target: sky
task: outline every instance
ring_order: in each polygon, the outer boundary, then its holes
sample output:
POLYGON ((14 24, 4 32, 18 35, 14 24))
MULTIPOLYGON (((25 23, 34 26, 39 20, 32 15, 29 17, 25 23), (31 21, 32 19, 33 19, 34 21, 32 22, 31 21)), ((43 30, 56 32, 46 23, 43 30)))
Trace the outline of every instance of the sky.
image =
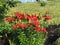
MULTIPOLYGON (((36 0, 28 0, 28 2, 32 2, 30 1, 34 2, 36 0)), ((22 2, 26 2, 26 0, 18 0, 22 2)))

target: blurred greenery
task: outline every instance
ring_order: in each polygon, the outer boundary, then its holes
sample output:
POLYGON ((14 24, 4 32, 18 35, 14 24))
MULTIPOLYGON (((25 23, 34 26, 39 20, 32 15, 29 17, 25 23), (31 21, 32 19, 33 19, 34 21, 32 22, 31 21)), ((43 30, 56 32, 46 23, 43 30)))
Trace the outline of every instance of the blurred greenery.
MULTIPOLYGON (((52 17, 52 20, 51 21, 48 21, 45 23, 46 26, 47 24, 60 24, 60 1, 56 1, 54 0, 54 1, 52 1, 50 0, 47 3, 45 7, 41 7, 39 3, 35 2, 34 3, 17 3, 17 6, 16 7, 9 8, 10 9, 9 12, 7 14, 5 14, 6 16, 12 16, 12 14, 11 13, 18 11, 22 13, 34 14, 34 13, 40 12, 41 13, 41 15, 44 15, 46 11, 48 11, 50 16, 52 17)), ((20 32, 20 30, 16 31, 14 30, 14 31, 12 31, 13 32, 13 35, 11 36, 13 38, 10 40, 10 45, 15 45, 16 44, 16 45, 20 45, 20 44, 23 45, 24 44, 24 45, 29 45, 30 44, 30 45, 43 45, 46 38, 43 37, 44 35, 42 34, 43 32, 37 33, 36 34, 31 32, 29 32, 29 30, 26 31, 22 31, 21 33, 19 33, 20 32), (29 34, 28 34, 29 36, 26 35, 26 32, 29 32, 29 34), (30 34, 32 34, 30 35, 30 34), (20 35, 18 36, 18 35, 20 35), (28 38, 28 37, 30 37, 28 38), (22 39, 22 38, 24 38, 22 39), (26 39, 28 39, 26 40, 26 39), (27 42, 25 43, 25 42, 27 42), (17 44, 17 43, 19 43, 17 44), (20 42, 21 42, 21 43, 20 42), (27 44, 26 44, 27 43, 27 44)), ((11 30, 10 27, 11 25, 8 24, 7 23, 5 24, 5 28, 3 28, 4 27, 4 25, 2 27, 1 24, 4 24, 4 22, 3 23, 0 23, 0 31, 3 29, 4 31, 6 27, 6 31, 8 31, 9 30, 10 31, 11 30), (9 28, 9 29, 8 28, 9 28), (9 30, 10 29, 10 30, 9 30)), ((0 0, 0 5, 5 4, 6 0, 0 0)), ((1 17, 1 16, 0 16, 1 17)), ((1 18, 2 19, 2 18, 1 18)), ((43 22, 43 21, 42 21, 43 22)), ((44 25, 44 24, 43 24, 44 25)), ((10 34, 11 35, 11 34, 10 34)))

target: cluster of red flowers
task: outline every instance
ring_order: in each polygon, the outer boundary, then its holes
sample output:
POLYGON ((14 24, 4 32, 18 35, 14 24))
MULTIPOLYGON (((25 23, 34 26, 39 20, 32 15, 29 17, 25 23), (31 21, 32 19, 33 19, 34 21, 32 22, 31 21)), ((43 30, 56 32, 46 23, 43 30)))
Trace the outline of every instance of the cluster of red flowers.
POLYGON ((17 18, 20 20, 22 20, 24 17, 24 15, 23 15, 18 12, 15 13, 17 18))
MULTIPOLYGON (((39 20, 41 20, 38 16, 34 15, 25 14, 25 15, 18 12, 13 13, 15 14, 15 16, 11 18, 6 18, 7 23, 8 22, 15 21, 17 19, 19 20, 17 21, 22 20, 27 20, 28 23, 26 24, 19 22, 21 23, 17 23, 12 27, 15 29, 19 27, 23 29, 28 28, 32 25, 33 25, 34 29, 38 32, 42 31, 43 30, 45 32, 47 32, 46 29, 41 26, 39 26, 39 22, 40 24, 39 20), (29 21, 30 21, 30 22, 29 23, 29 21)), ((45 17, 44 15, 44 20, 50 20, 51 18, 51 17, 46 15, 45 17)))
POLYGON ((12 18, 6 18, 6 21, 9 22, 13 21, 14 20, 13 16, 12 18))
POLYGON ((39 32, 43 30, 46 34, 47 33, 46 29, 42 27, 37 26, 36 25, 35 30, 37 30, 37 32, 39 32))
POLYGON ((22 28, 23 30, 25 27, 25 25, 23 24, 16 24, 12 27, 15 29, 18 27, 22 28))

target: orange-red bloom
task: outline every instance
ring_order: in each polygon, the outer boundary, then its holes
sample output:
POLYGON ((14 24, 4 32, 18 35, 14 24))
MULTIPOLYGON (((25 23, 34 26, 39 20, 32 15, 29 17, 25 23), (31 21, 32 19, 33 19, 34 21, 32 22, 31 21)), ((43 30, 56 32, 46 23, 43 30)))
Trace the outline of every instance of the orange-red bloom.
POLYGON ((20 25, 18 23, 14 25, 13 28, 15 29, 20 25))
POLYGON ((25 28, 29 28, 31 24, 29 22, 25 27, 25 28))
POLYGON ((15 19, 13 18, 6 18, 6 21, 9 22, 13 21, 15 19))
POLYGON ((31 23, 35 26, 36 26, 40 23, 38 21, 34 21, 31 23))
POLYGON ((41 32, 42 30, 42 28, 37 26, 36 25, 35 29, 37 32, 41 32))
POLYGON ((33 16, 32 19, 33 21, 37 21, 39 19, 35 16, 33 16))
POLYGON ((21 20, 24 18, 23 15, 18 12, 15 13, 17 18, 21 20))
POLYGON ((18 27, 15 25, 14 24, 13 29, 16 29, 18 27))
POLYGON ((42 27, 36 26, 34 29, 38 32, 45 31, 43 32, 47 33, 47 30, 46 29, 42 27))
POLYGON ((44 20, 51 20, 51 17, 49 16, 44 16, 44 20))
POLYGON ((44 27, 43 30, 46 34, 47 32, 47 31, 44 27))
POLYGON ((32 20, 32 16, 28 15, 26 17, 28 20, 32 20))
POLYGON ((23 24, 19 24, 19 27, 23 29, 25 28, 25 25, 23 24))

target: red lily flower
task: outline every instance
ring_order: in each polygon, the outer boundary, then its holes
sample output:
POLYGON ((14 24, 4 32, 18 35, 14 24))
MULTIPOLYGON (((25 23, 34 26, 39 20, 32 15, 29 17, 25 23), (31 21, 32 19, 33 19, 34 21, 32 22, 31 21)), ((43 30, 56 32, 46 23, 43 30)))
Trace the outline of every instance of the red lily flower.
POLYGON ((23 24, 19 24, 19 27, 23 29, 25 28, 25 25, 23 24))
POLYGON ((6 18, 6 21, 9 22, 13 21, 15 19, 13 18, 6 18))
POLYGON ((21 20, 24 18, 23 15, 18 12, 15 13, 17 18, 21 20))
POLYGON ((29 28, 31 24, 29 22, 25 27, 25 28, 29 28))
POLYGON ((15 29, 20 25, 18 23, 14 25, 13 28, 15 29))
POLYGON ((44 20, 51 20, 51 17, 49 16, 44 16, 44 20))
POLYGON ((46 34, 47 32, 47 31, 44 27, 43 30, 46 34))
POLYGON ((19 23, 17 23, 16 25, 18 28, 19 24, 19 23))
POLYGON ((26 17, 28 20, 32 20, 32 16, 28 15, 26 17))
POLYGON ((23 16, 21 15, 17 18, 21 20, 23 19, 23 16))
POLYGON ((16 29, 18 27, 15 25, 14 24, 13 29, 16 29))
POLYGON ((19 12, 15 12, 16 16, 19 16, 21 14, 19 12))
POLYGON ((47 30, 45 28, 36 26, 34 29, 38 32, 45 31, 43 32, 47 33, 47 30))
POLYGON ((35 29, 37 32, 41 32, 42 30, 42 28, 37 26, 36 25, 35 29))
POLYGON ((32 19, 33 21, 37 21, 39 19, 35 16, 33 16, 32 19))
POLYGON ((34 21, 31 23, 35 26, 36 26, 40 23, 38 21, 34 21))

